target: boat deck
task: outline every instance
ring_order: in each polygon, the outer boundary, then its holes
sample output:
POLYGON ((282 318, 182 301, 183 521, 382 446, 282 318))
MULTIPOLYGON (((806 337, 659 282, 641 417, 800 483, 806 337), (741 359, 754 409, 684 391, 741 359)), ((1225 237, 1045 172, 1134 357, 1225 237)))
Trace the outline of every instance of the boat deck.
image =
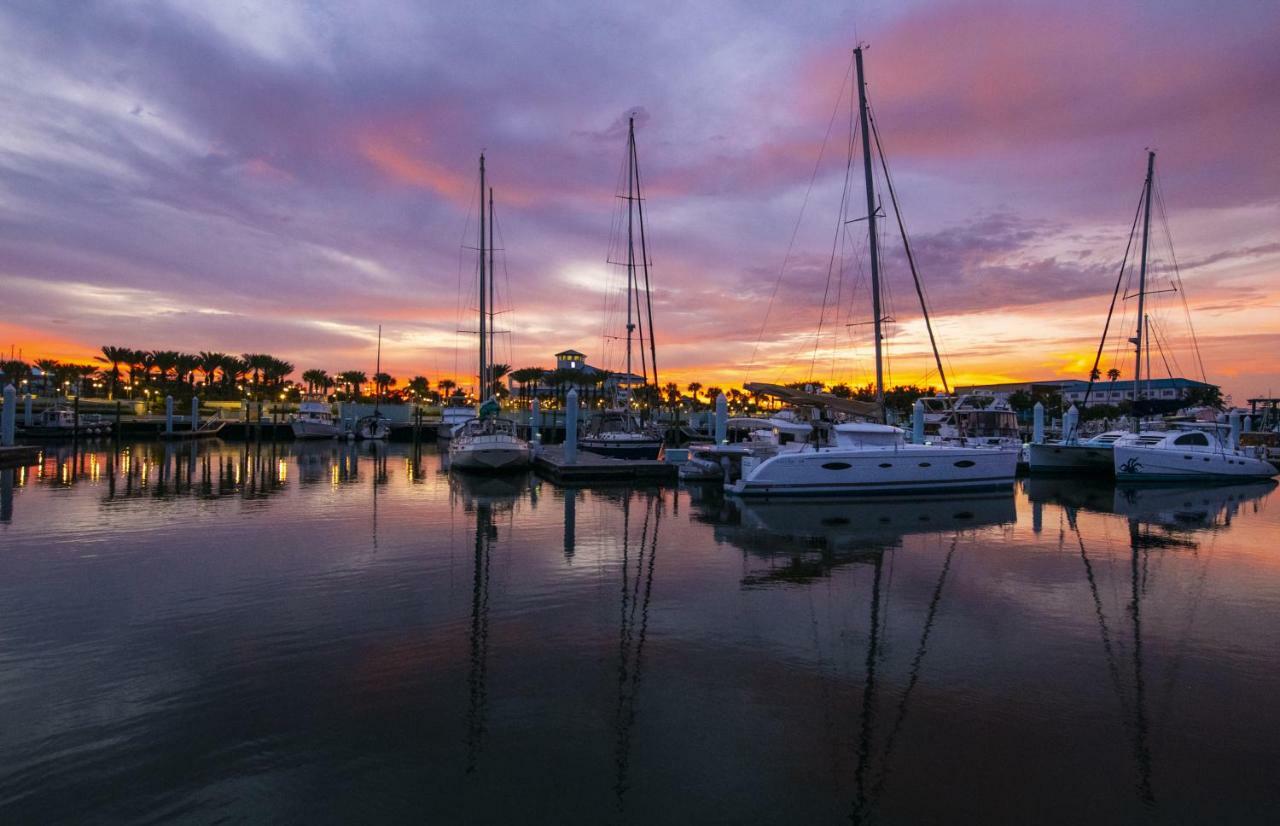
POLYGON ((631 460, 614 458, 579 450, 572 465, 565 461, 563 445, 542 446, 534 461, 534 469, 556 483, 567 484, 644 480, 662 482, 676 482, 678 477, 678 466, 659 460, 631 460))

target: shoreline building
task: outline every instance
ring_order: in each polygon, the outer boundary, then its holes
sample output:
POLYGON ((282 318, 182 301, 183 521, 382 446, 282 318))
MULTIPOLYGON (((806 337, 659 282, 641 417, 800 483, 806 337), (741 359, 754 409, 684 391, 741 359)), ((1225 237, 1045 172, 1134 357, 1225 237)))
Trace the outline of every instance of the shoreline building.
POLYGON ((513 377, 508 379, 508 387, 513 397, 519 395, 529 398, 557 397, 572 387, 578 389, 578 394, 597 399, 611 399, 625 393, 628 386, 638 388, 644 384, 644 378, 640 375, 609 371, 589 364, 586 355, 574 349, 568 349, 554 354, 556 368, 544 370, 543 375, 535 382, 522 384, 513 377))
MULTIPOLYGON (((982 384, 956 387, 956 393, 988 393, 1007 396, 1019 392, 1041 394, 1055 392, 1061 394, 1064 406, 1083 405, 1089 385, 1087 381, 1071 379, 1049 380, 982 384)), ((1141 398, 1160 401, 1172 401, 1189 399, 1193 392, 1217 389, 1216 385, 1181 377, 1144 380, 1140 383, 1141 398)), ((1120 380, 1112 381, 1104 378, 1094 382, 1086 407, 1117 405, 1124 401, 1133 401, 1133 380, 1120 380)))

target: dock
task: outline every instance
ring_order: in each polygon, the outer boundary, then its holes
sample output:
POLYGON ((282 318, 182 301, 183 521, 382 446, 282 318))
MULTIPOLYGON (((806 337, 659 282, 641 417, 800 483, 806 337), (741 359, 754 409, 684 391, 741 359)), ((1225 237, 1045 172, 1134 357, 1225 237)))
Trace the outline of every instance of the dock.
POLYGON ((540 474, 559 484, 580 484, 643 481, 676 483, 678 477, 678 466, 659 460, 629 460, 613 458, 578 450, 573 464, 566 462, 562 445, 542 446, 534 460, 534 468, 540 474))
POLYGON ((34 463, 38 460, 41 450, 40 446, 18 445, 0 447, 0 469, 11 468, 34 463))

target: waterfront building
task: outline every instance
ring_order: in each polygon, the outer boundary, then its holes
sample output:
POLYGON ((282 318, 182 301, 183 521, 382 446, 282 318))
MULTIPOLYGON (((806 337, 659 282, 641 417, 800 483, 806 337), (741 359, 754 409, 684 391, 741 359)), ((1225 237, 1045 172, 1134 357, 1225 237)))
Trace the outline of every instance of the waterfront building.
MULTIPOLYGON (((1117 405, 1124 401, 1133 401, 1133 381, 1113 381, 1104 378, 1094 382, 1092 392, 1088 392, 1089 383, 1082 380, 1066 379, 982 384, 956 387, 957 393, 989 393, 1001 395, 1010 395, 1020 392, 1031 394, 1060 393, 1064 404, 1091 407, 1103 405, 1117 405), (1087 391, 1088 403, 1084 404, 1087 391)), ((1146 399, 1168 401, 1188 399, 1194 392, 1216 390, 1217 386, 1203 382, 1181 377, 1145 380, 1140 382, 1140 395, 1146 399)))

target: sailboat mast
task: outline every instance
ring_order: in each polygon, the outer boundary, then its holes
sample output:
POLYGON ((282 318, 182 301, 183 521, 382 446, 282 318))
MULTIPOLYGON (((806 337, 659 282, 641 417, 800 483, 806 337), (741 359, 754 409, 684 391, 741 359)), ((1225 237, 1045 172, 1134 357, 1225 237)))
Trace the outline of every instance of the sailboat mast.
POLYGON ((494 239, 495 231, 493 187, 489 187, 489 244, 488 248, 489 262, 488 270, 489 276, 489 317, 488 321, 489 341, 488 351, 490 362, 490 369, 489 378, 492 385, 492 392, 495 397, 497 393, 497 378, 492 366, 495 360, 495 310, 496 304, 495 300, 494 284, 496 280, 496 273, 494 265, 494 252, 495 246, 494 239))
MULTIPOLYGON (((627 179, 628 183, 627 208, 627 290, 626 294, 627 310, 626 365, 628 396, 630 397, 632 390, 632 338, 636 326, 633 320, 633 310, 635 278, 635 257, 633 227, 634 203, 634 171, 630 161, 630 154, 634 145, 633 129, 629 134, 627 179)), ((632 399, 628 398, 628 404, 632 399)))
POLYGON ((885 418, 882 341, 882 314, 875 199, 867 104, 861 46, 854 50, 864 164, 872 298, 874 322, 874 345, 876 376, 876 400, 881 409, 881 416, 885 418))
POLYGON ((650 356, 655 391, 660 387, 656 362, 656 345, 654 335, 651 289, 649 276, 647 248, 643 210, 643 197, 641 188, 637 150, 634 133, 634 117, 629 119, 630 149, 630 162, 634 171, 637 209, 639 222, 641 249, 641 263, 644 275, 646 307, 649 334, 650 356))
POLYGON ((479 358, 478 381, 478 397, 481 402, 486 398, 487 366, 486 304, 487 296, 486 286, 485 231, 485 162, 483 152, 480 157, 480 203, 479 226, 479 358))
POLYGON ((375 379, 374 377, 376 391, 375 400, 375 413, 379 412, 382 386, 380 379, 381 374, 380 361, 381 333, 381 326, 379 323, 378 328, 377 355, 376 356, 375 379))
POLYGON ((1136 335, 1132 340, 1135 346, 1135 370, 1133 384, 1134 420, 1134 431, 1138 430, 1139 415, 1137 409, 1137 403, 1139 399, 1139 389, 1142 372, 1142 363, 1145 311, 1145 285, 1147 269, 1155 152, 1149 151, 1145 184, 1143 230, 1141 252, 1139 280, 1136 335))

